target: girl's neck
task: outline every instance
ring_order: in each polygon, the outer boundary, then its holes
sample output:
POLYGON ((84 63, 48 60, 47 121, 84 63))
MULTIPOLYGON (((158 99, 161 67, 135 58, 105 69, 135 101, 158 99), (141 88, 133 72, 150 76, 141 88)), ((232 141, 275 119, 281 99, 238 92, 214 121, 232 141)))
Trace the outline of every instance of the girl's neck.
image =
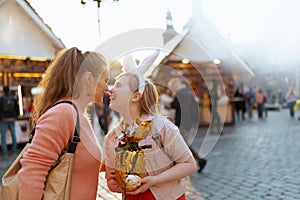
POLYGON ((123 117, 123 124, 126 126, 130 126, 134 125, 134 123, 136 120, 137 119, 141 117, 138 115, 133 115, 127 114, 129 115, 122 115, 123 117))
POLYGON ((128 111, 123 112, 119 113, 122 115, 123 119, 123 124, 125 125, 132 126, 136 120, 137 118, 138 120, 141 116, 141 114, 139 110, 136 106, 132 105, 131 104, 128 110, 128 111))

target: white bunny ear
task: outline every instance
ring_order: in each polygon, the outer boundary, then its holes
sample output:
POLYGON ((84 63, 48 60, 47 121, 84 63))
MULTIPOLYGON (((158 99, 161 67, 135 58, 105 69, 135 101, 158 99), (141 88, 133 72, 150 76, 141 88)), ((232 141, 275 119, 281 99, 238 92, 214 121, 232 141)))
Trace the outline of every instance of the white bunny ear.
POLYGON ((131 71, 136 70, 137 66, 137 65, 131 54, 128 54, 124 57, 123 62, 123 71, 127 72, 131 71))
POLYGON ((151 67, 158 56, 160 52, 160 51, 158 48, 156 51, 142 61, 138 67, 137 65, 131 54, 126 55, 123 60, 123 71, 127 73, 129 72, 135 74, 137 77, 139 81, 139 86, 138 91, 142 94, 143 94, 145 87, 145 79, 144 75, 147 70, 151 67))
POLYGON ((155 53, 153 53, 149 56, 147 57, 139 64, 138 69, 137 69, 139 73, 144 74, 145 74, 146 71, 151 67, 158 56, 160 52, 160 50, 158 49, 153 52, 155 53))

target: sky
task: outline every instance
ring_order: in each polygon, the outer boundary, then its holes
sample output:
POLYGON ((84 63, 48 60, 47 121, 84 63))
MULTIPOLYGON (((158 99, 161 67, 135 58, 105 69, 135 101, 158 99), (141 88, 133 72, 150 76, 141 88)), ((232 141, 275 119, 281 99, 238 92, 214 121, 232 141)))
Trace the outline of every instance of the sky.
POLYGON ((291 68, 295 69, 300 67, 299 53, 300 51, 300 28, 298 20, 300 19, 300 1, 296 0, 202 0, 205 2, 204 11, 208 18, 212 21, 223 36, 238 46, 240 51, 245 51, 248 57, 254 64, 258 65, 262 68, 275 69, 279 68, 284 69, 291 68))
POLYGON ((166 14, 169 9, 172 12, 174 24, 174 28, 180 31, 192 15, 186 13, 191 13, 191 0, 179 0, 175 3, 171 0, 121 0, 117 1, 109 0, 105 0, 101 2, 99 10, 97 8, 97 3, 91 0, 88 0, 84 7, 79 0, 28 0, 28 1, 44 21, 44 22, 50 26, 57 37, 61 38, 64 43, 67 47, 76 46, 84 50, 90 50, 95 48, 101 43, 118 34, 135 29, 146 28, 158 28, 165 29, 166 25, 166 14), (98 23, 98 12, 99 14, 100 23, 98 23), (185 14, 182 13, 183 10, 185 14))
MULTIPOLYGON (((103 42, 123 32, 143 28, 158 28, 165 29, 166 25, 165 17, 168 10, 172 12, 174 28, 177 32, 181 32, 182 28, 191 17, 192 5, 192 0, 121 0, 117 1, 109 0, 103 0, 98 13, 96 1, 88 0, 84 7, 79 0, 28 0, 42 18, 46 24, 50 26, 55 34, 62 40, 67 47, 76 46, 83 50, 90 50, 95 48, 103 42), (99 14, 100 22, 99 26, 97 14, 99 14)), ((300 28, 298 21, 300 18, 300 0, 202 0, 202 6, 203 12, 221 34, 235 45, 242 55, 244 52, 250 60, 260 56, 260 60, 248 61, 254 65, 291 66, 299 65, 299 59, 298 52, 300 52, 300 28)))

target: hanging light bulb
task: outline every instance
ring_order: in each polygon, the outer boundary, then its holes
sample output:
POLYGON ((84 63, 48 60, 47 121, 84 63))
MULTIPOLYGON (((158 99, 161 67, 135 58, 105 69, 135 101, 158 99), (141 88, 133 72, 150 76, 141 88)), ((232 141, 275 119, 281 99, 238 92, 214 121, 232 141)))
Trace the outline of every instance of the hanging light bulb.
POLYGON ((81 0, 81 4, 84 5, 87 3, 87 0, 81 0))
POLYGON ((97 2, 97 5, 99 9, 100 7, 101 0, 93 0, 97 2))

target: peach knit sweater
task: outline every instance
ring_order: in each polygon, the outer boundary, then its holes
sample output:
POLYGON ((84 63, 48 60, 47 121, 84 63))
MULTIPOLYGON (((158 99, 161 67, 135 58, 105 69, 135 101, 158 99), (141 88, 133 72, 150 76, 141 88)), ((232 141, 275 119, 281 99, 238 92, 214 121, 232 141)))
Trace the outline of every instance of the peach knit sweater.
MULTIPOLYGON (((57 159, 62 150, 67 148, 68 142, 73 134, 75 129, 76 119, 77 114, 72 105, 66 103, 62 103, 51 108, 41 116, 37 123, 35 135, 32 142, 29 147, 28 151, 24 155, 21 161, 22 167, 18 174, 20 182, 19 185, 19 199, 26 200, 41 200, 43 193, 44 183, 49 170, 51 166, 57 159)), ((98 186, 98 176, 101 157, 101 151, 91 126, 84 114, 84 109, 77 106, 79 111, 80 123, 80 135, 81 141, 78 143, 75 155, 72 177, 71 190, 71 200, 95 200, 98 186)))

